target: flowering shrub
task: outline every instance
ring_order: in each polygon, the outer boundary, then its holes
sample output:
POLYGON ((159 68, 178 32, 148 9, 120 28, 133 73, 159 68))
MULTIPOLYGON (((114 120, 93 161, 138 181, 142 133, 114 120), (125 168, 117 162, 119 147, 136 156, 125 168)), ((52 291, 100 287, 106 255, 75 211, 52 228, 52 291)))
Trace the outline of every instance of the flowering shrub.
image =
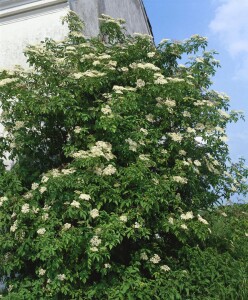
POLYGON ((137 34, 132 37, 123 35, 123 20, 115 20, 107 16, 101 18, 101 36, 87 40, 81 33, 82 25, 75 14, 70 13, 66 19, 70 31, 65 40, 58 42, 48 39, 36 46, 28 46, 25 52, 30 66, 29 70, 18 69, 0 72, 0 94, 2 111, 2 123, 6 130, 1 138, 1 168, 0 189, 2 196, 0 200, 0 275, 4 276, 3 298, 12 299, 239 299, 234 288, 243 275, 238 276, 230 283, 234 266, 245 266, 227 249, 215 247, 212 236, 212 220, 207 211, 215 204, 229 198, 232 194, 246 192, 245 176, 247 172, 244 168, 242 159, 238 164, 230 164, 225 129, 229 122, 238 120, 239 112, 228 112, 228 96, 210 90, 211 78, 219 64, 213 57, 214 53, 205 51, 207 40, 197 35, 183 42, 163 40, 156 48, 150 36, 137 34), (4 157, 13 160, 12 170, 4 170, 4 157), (184 54, 193 55, 185 65, 178 64, 184 54), (226 272, 227 259, 230 263, 226 277, 221 275, 220 271, 226 272))

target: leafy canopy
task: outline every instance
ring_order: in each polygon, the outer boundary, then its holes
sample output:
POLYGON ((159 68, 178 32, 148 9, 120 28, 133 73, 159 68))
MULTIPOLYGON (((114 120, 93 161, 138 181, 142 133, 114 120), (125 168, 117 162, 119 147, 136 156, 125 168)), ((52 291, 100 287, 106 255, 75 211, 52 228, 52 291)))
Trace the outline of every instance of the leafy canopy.
POLYGON ((3 297, 9 299, 236 299, 239 283, 247 270, 247 265, 241 256, 235 256, 227 246, 215 247, 221 237, 211 234, 213 220, 208 211, 216 203, 229 198, 232 194, 246 192, 245 178, 246 174, 242 160, 236 164, 231 163, 226 142, 226 124, 239 119, 239 112, 229 111, 228 96, 210 89, 211 79, 220 63, 212 57, 216 52, 206 51, 207 42, 205 38, 195 35, 182 42, 163 40, 156 48, 150 36, 137 34, 132 37, 124 35, 123 22, 104 15, 101 19, 101 34, 95 38, 86 38, 81 34, 82 24, 72 11, 65 19, 69 28, 68 36, 62 41, 47 39, 38 45, 26 47, 25 54, 31 69, 27 70, 19 68, 0 72, 0 95, 2 111, 2 123, 6 131, 1 139, 2 174, 0 178, 0 261, 0 274, 4 276, 5 286, 3 297), (230 283, 235 266, 246 270, 230 283), (12 160, 14 166, 9 170, 5 170, 3 158, 12 160), (178 63, 186 55, 192 55, 184 65, 178 63), (221 272, 226 272, 226 278, 222 277, 221 272), (221 298, 222 292, 228 298, 221 298))

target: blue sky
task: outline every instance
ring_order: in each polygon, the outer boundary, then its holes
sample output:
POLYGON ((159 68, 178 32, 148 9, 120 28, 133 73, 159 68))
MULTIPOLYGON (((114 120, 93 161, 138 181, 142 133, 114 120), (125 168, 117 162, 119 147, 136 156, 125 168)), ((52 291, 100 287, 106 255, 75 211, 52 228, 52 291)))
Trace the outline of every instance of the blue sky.
POLYGON ((178 40, 182 40, 187 38, 194 34, 198 34, 208 37, 209 49, 215 49, 220 53, 215 57, 220 61, 222 67, 218 69, 216 75, 213 79, 213 89, 228 94, 231 98, 230 103, 231 109, 242 110, 245 114, 246 122, 242 121, 229 125, 228 130, 229 145, 231 157, 235 161, 241 156, 246 159, 246 165, 248 165, 248 0, 143 0, 145 6, 152 26, 156 44, 164 38, 168 38, 178 40))

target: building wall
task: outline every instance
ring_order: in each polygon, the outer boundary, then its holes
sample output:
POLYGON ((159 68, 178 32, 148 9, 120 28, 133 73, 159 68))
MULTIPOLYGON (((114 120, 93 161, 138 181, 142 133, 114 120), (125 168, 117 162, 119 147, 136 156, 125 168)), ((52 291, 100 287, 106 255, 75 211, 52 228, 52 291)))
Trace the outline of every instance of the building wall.
MULTIPOLYGON (((24 66, 26 65, 26 59, 23 53, 23 49, 29 44, 35 44, 47 37, 50 37, 59 40, 64 38, 68 31, 67 27, 61 25, 61 17, 67 14, 69 7, 67 1, 54 1, 54 5, 35 6, 31 7, 27 3, 25 9, 18 6, 13 7, 7 11, 6 9, 0 10, 0 68, 10 68, 17 64, 24 66)), ((32 4, 37 4, 41 1, 37 1, 32 4)))
POLYGON ((10 68, 17 64, 26 66, 26 60, 22 52, 27 44, 34 44, 48 37, 52 38, 56 40, 60 40, 64 38, 68 31, 67 27, 61 25, 61 17, 67 14, 68 10, 71 9, 78 13, 85 23, 85 35, 90 36, 96 36, 99 32, 99 24, 98 19, 101 14, 106 14, 116 18, 122 18, 126 20, 127 33, 132 34, 135 32, 151 34, 151 30, 148 19, 145 12, 142 0, 68 0, 39 0, 0 0, 0 68, 10 68))
MULTIPOLYGON (((34 1, 28 0, 0 0, 0 70, 5 68, 10 69, 16 64, 24 66, 27 66, 26 59, 23 53, 23 49, 29 44, 36 44, 47 37, 50 37, 59 40, 63 39, 69 30, 66 26, 62 26, 61 22, 61 18, 67 14, 69 10, 69 6, 66 0, 39 1, 39 0, 34 1)), ((3 160, 9 170, 13 162, 9 160, 3 160)), ((4 127, 0 122, 0 137, 4 132, 4 127)), ((0 291, 3 286, 0 280, 0 291)))
POLYGON ((99 24, 98 19, 101 14, 109 15, 114 18, 122 18, 126 20, 126 28, 128 34, 132 34, 136 32, 141 33, 148 34, 152 34, 148 18, 144 9, 143 2, 139 0, 81 0, 69 0, 70 5, 71 9, 77 12, 81 18, 81 19, 85 21, 85 35, 90 36, 99 34, 99 24))
POLYGON ((84 34, 87 36, 96 36, 99 32, 99 25, 98 20, 99 16, 98 5, 99 0, 94 0, 90 1, 86 0, 70 0, 69 3, 71 9, 77 13, 84 22, 85 24, 84 30, 84 34))

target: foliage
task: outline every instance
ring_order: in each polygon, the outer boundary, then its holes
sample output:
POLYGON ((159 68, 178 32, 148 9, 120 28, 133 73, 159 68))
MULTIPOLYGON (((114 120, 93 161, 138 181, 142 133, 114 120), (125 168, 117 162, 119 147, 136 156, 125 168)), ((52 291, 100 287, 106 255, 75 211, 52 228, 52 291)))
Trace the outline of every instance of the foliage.
POLYGON ((80 20, 71 12, 66 19, 69 24, 69 34, 65 40, 58 42, 48 39, 36 46, 29 46, 25 52, 30 66, 29 70, 18 69, 0 72, 0 94, 2 110, 2 123, 6 130, 0 144, 1 157, 8 158, 15 162, 11 170, 5 170, 3 159, 1 168, 0 189, 2 196, 0 200, 0 274, 4 275, 6 287, 3 291, 3 298, 10 299, 247 299, 248 293, 247 288, 241 289, 247 282, 247 240, 244 229, 248 231, 247 219, 234 216, 226 218, 215 209, 210 213, 216 203, 247 190, 245 179, 247 173, 242 160, 236 164, 231 164, 228 152, 225 128, 229 122, 238 120, 240 113, 232 111, 228 113, 228 96, 211 90, 211 78, 219 64, 213 57, 215 53, 205 51, 207 40, 197 35, 183 42, 163 40, 156 48, 150 36, 145 35, 125 36, 123 32, 123 21, 102 16, 101 23, 102 34, 96 38, 86 39, 82 34, 80 20), (193 55, 185 65, 178 64, 185 55, 193 55))

